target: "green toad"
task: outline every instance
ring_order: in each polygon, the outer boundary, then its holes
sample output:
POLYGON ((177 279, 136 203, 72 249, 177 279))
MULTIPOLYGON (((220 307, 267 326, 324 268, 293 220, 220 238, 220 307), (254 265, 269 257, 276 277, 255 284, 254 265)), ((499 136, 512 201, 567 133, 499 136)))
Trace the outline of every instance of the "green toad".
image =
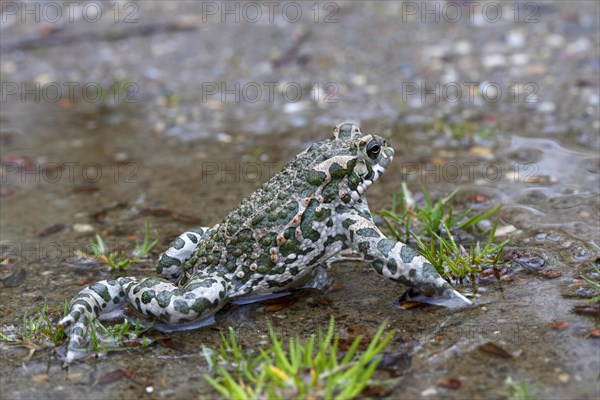
POLYGON ((125 277, 95 283, 81 291, 70 303, 69 314, 59 322, 69 331, 67 362, 76 357, 89 339, 89 321, 122 310, 127 304, 141 314, 165 324, 184 325, 210 317, 230 301, 285 291, 305 285, 317 267, 344 248, 354 246, 371 264, 378 273, 391 280, 415 288, 425 295, 449 299, 449 305, 467 305, 471 302, 454 290, 425 259, 403 243, 385 237, 374 222, 365 197, 366 190, 381 176, 392 161, 394 151, 386 140, 376 135, 362 133, 359 127, 349 122, 336 126, 331 138, 316 143, 295 157, 275 176, 243 201, 218 224, 210 228, 200 228, 180 235, 161 256, 157 266, 159 276, 142 279, 125 277))

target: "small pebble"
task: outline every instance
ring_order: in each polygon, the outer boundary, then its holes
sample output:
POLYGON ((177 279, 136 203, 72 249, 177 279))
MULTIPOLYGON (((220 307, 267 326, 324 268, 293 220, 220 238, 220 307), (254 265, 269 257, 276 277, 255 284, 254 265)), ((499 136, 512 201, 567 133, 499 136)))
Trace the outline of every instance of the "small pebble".
POLYGON ((521 66, 526 65, 529 61, 529 57, 527 54, 523 53, 516 53, 518 54, 513 54, 510 58, 512 64, 516 66, 521 66))
POLYGON ((77 223, 73 225, 73 230, 78 233, 87 233, 94 232, 94 228, 92 225, 88 224, 77 223))
POLYGON ((560 35, 556 34, 550 34, 545 37, 545 43, 550 46, 555 47, 562 47, 564 43, 564 37, 560 35))
POLYGON ((457 54, 462 55, 466 55, 470 53, 472 48, 471 44, 467 41, 462 41, 456 42, 454 50, 457 54))
POLYGON ((576 55, 584 53, 590 50, 593 46, 592 42, 586 37, 580 37, 580 38, 571 43, 567 45, 565 49, 565 53, 571 55, 576 55))
POLYGON ((519 31, 509 31, 506 36, 506 40, 507 44, 511 47, 522 47, 525 43, 525 37, 523 33, 519 31))
POLYGON ((514 226, 512 225, 508 225, 506 226, 502 226, 498 228, 497 229, 495 233, 495 238, 506 236, 516 231, 518 229, 514 226))
POLYGON ((539 104, 538 109, 539 112, 545 113, 549 113, 554 112, 556 108, 555 103, 547 101, 548 102, 543 102, 539 104))
POLYGON ((2 63, 0 66, 0 71, 5 74, 11 74, 17 71, 17 65, 15 62, 11 61, 9 61, 2 63))
POLYGON ((305 108, 304 104, 300 102, 289 102, 291 103, 286 103, 283 108, 284 112, 290 114, 295 113, 301 111, 305 108))
POLYGON ((34 78, 34 81, 40 84, 40 86, 44 86, 54 81, 55 80, 54 76, 50 73, 44 73, 39 75, 34 78))
POLYGON ((357 74, 359 75, 354 75, 351 82, 357 86, 362 86, 366 84, 367 80, 367 78, 363 75, 357 74))
POLYGON ((124 163, 128 161, 129 161, 129 157, 127 153, 125 152, 118 152, 113 155, 113 161, 117 163, 124 163))
POLYGON ((505 66, 506 64, 506 58, 501 54, 491 54, 489 55, 484 57, 482 61, 483 61, 484 68, 485 67, 489 69, 505 66))
POLYGON ((421 392, 421 396, 425 397, 437 395, 438 391, 434 387, 430 387, 421 392))
POLYGON ((146 393, 153 393, 154 389, 153 386, 147 386, 145 389, 146 393))
POLYGON ((231 143, 233 140, 232 136, 224 132, 220 132, 216 134, 216 137, 217 141, 224 143, 231 143))

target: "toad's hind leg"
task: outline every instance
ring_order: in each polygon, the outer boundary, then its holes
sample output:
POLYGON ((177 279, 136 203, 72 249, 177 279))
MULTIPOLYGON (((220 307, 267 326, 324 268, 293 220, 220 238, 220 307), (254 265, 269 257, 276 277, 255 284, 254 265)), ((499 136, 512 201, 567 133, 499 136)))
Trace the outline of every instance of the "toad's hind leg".
POLYGON ((180 287, 162 278, 156 277, 146 279, 137 284, 126 287, 126 299, 138 312, 167 324, 183 324, 207 317, 215 313, 226 304, 228 288, 227 282, 223 277, 215 275, 194 275, 186 284, 180 287))
POLYGON ((179 280, 182 276, 185 268, 185 264, 191 259, 195 250, 198 246, 202 238, 210 228, 204 227, 200 227, 191 231, 185 232, 178 237, 171 243, 166 251, 160 255, 156 268, 157 274, 171 281, 175 282, 179 280))
POLYGON ((219 276, 195 276, 183 286, 179 287, 163 278, 157 277, 145 279, 138 282, 136 278, 130 277, 97 282, 82 290, 71 302, 67 316, 60 321, 59 325, 65 328, 69 335, 68 353, 66 359, 68 363, 79 356, 89 340, 89 325, 93 320, 105 317, 115 312, 121 312, 128 303, 140 313, 146 316, 154 318, 162 322, 173 325, 186 323, 207 317, 215 313, 226 304, 227 292, 227 283, 225 279, 219 276))

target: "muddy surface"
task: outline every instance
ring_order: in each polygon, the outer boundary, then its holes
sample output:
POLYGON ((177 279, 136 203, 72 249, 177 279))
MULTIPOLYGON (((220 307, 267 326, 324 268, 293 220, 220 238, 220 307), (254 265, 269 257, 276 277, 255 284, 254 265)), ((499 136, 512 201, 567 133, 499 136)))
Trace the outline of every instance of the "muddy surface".
MULTIPOLYGON (((309 336, 335 316, 341 337, 372 333, 385 317, 398 334, 387 350, 411 361, 394 372, 381 371, 379 378, 400 377, 387 394, 390 398, 505 398, 507 377, 525 381, 536 398, 598 398, 600 340, 592 335, 599 318, 572 312, 593 294, 580 276, 599 281, 592 268, 600 256, 599 5, 595 2, 482 3, 470 11, 464 6, 460 17, 444 1, 427 18, 418 3, 332 2, 296 3, 301 15, 298 21, 290 3, 277 3, 270 21, 268 7, 259 3, 261 18, 249 7, 227 17, 223 2, 152 2, 88 3, 57 20, 45 2, 40 2, 39 21, 24 12, 22 3, 2 3, 0 76, 3 96, 0 117, 2 177, 0 204, 2 258, 12 260, 0 266, 0 327, 9 329, 46 301, 56 310, 87 283, 110 276, 106 270, 74 265, 75 250, 86 250, 90 239, 100 233, 111 246, 127 250, 143 235, 143 223, 148 216, 161 237, 153 258, 181 232, 195 226, 211 226, 305 146, 330 134, 333 125, 348 120, 359 122, 364 131, 381 133, 395 146, 397 157, 385 176, 368 193, 372 211, 386 207, 404 179, 417 196, 422 187, 439 196, 460 186, 460 203, 484 210, 502 204, 499 220, 512 241, 507 248, 513 271, 500 287, 495 282, 479 287, 473 308, 456 312, 434 307, 402 310, 393 305, 403 290, 379 277, 368 265, 346 262, 330 269, 337 289, 325 294, 302 290, 289 307, 273 312, 262 303, 227 309, 217 315, 217 324, 200 330, 168 334, 173 343, 84 359, 63 370, 56 354, 0 344, 0 390, 3 398, 18 399, 215 397, 202 375, 208 372, 201 346, 217 347, 221 331, 234 326, 239 341, 252 348, 267 342, 267 322, 281 335, 309 336), (461 382, 449 389, 449 378, 461 382)), ((143 277, 153 273, 151 263, 132 266, 126 273, 143 277)))

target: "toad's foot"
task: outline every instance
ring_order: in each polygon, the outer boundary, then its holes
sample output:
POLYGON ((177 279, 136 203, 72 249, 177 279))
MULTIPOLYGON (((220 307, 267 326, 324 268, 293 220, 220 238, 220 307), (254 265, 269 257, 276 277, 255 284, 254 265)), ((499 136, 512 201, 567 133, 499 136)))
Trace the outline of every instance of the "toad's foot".
POLYGON ((58 327, 63 327, 69 336, 65 360, 68 364, 75 359, 83 357, 87 351, 86 347, 89 342, 90 336, 90 322, 98 318, 102 315, 105 319, 116 318, 120 316, 124 308, 127 287, 137 282, 135 278, 119 278, 115 280, 108 280, 97 282, 84 289, 70 302, 68 314, 58 322, 58 327))

